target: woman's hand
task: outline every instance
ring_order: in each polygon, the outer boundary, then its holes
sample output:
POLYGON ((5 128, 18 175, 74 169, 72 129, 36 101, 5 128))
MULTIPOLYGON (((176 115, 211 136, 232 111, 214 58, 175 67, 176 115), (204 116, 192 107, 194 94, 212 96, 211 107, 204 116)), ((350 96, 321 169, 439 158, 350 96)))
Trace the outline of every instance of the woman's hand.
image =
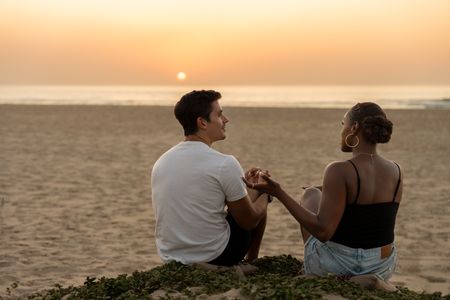
POLYGON ((242 178, 242 179, 247 186, 247 187, 260 191, 260 192, 269 194, 273 196, 278 197, 282 189, 280 184, 270 178, 270 174, 262 171, 260 169, 258 172, 257 170, 255 177, 258 179, 255 181, 251 181, 246 178, 242 178))
POLYGON ((306 189, 312 187, 319 189, 321 192, 322 190, 322 186, 302 186, 301 188, 305 190, 306 189))

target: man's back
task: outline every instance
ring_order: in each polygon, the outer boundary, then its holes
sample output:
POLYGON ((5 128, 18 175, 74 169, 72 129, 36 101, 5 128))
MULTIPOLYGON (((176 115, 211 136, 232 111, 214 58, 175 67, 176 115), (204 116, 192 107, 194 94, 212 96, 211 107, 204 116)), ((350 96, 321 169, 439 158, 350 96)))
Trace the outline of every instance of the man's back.
POLYGON ((217 257, 226 247, 230 234, 229 226, 226 220, 225 201, 233 201, 238 200, 246 196, 247 192, 240 178, 243 174, 242 169, 234 157, 222 154, 212 149, 202 142, 186 141, 175 146, 161 156, 154 166, 152 173, 152 199, 156 222, 155 231, 156 241, 159 255, 165 261, 175 260, 185 263, 190 263, 202 261, 209 261, 217 257))

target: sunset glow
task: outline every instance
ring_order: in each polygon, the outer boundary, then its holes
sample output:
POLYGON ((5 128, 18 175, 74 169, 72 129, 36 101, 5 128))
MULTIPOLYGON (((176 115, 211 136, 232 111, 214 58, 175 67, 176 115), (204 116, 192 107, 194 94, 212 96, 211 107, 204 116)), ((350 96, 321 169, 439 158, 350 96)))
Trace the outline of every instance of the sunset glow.
POLYGON ((225 1, 146 1, 142 0, 118 1, 94 0, 67 1, 45 0, 5 0, 0 2, 0 82, 82 84, 172 84, 185 80, 174 76, 182 65, 186 74, 196 74, 189 77, 189 83, 197 84, 450 84, 450 1, 442 0, 418 1, 399 0, 361 1, 354 0, 336 1, 225 1))

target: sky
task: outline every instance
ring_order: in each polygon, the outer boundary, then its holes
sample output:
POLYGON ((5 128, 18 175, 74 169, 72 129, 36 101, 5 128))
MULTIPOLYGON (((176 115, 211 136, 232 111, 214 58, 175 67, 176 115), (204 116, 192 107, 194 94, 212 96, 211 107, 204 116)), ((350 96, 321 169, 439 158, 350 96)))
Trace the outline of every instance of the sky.
POLYGON ((450 84, 450 0, 379 0, 375 1, 351 0, 244 1, 178 0, 0 0, 0 84, 74 84, 161 85, 182 84, 229 85, 337 85, 450 84), (187 77, 177 76, 178 72, 184 72, 187 77))

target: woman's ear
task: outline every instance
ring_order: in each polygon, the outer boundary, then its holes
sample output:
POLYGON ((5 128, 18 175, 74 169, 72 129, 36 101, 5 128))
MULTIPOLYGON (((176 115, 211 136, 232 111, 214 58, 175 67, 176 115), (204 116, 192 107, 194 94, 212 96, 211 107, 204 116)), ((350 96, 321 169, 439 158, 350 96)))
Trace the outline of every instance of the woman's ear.
POLYGON ((359 127, 359 122, 355 121, 355 123, 354 121, 351 127, 351 133, 354 134, 357 132, 360 126, 359 127))

